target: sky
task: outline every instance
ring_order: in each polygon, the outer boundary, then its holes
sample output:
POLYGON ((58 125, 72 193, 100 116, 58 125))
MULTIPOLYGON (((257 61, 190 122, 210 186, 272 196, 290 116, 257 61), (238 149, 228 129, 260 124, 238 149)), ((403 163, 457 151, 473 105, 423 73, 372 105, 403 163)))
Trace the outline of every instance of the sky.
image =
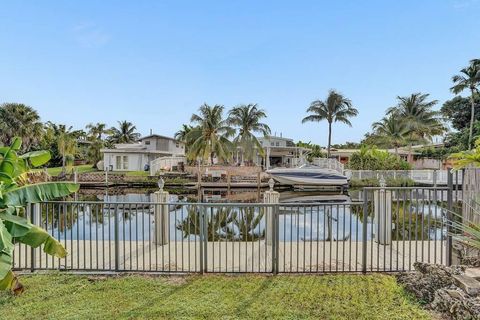
POLYGON ((36 109, 42 120, 68 124, 79 130, 89 123, 103 122, 111 126, 122 120, 131 121, 144 136, 152 129, 154 133, 172 136, 203 103, 224 105, 227 109, 238 104, 256 103, 269 114, 266 122, 274 134, 325 145, 327 140, 327 126, 326 122, 300 124, 311 101, 326 98, 329 89, 336 89, 350 99, 359 111, 358 117, 352 119, 353 128, 337 123, 333 129, 333 143, 360 141, 373 122, 382 118, 386 109, 394 105, 397 96, 404 96, 416 92, 428 93, 441 104, 454 96, 449 91, 452 77, 473 58, 480 58, 480 0, 367 1, 272 1, 180 1, 85 1, 15 1, 1 0, 0 8, 0 102, 24 103, 36 109))

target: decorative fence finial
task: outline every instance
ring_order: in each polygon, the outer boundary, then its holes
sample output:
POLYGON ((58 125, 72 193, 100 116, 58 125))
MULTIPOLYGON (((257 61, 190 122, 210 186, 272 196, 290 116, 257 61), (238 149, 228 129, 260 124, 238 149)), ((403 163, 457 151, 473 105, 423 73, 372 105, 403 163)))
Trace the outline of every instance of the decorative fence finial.
POLYGON ((270 190, 270 191, 274 191, 274 189, 273 189, 275 184, 275 180, 274 182, 273 178, 270 178, 268 182, 268 183, 270 190))
POLYGON ((160 191, 164 191, 163 190, 165 183, 163 178, 160 178, 158 181, 158 186, 160 190, 160 191))
POLYGON ((383 175, 382 174, 379 180, 379 184, 381 188, 385 188, 387 186, 386 181, 383 175))

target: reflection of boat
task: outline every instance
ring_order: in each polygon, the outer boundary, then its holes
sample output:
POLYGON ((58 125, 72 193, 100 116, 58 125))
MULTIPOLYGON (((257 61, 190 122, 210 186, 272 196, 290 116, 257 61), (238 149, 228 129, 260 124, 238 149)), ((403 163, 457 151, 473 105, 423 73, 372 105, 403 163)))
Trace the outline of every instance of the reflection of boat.
POLYGON ((303 165, 297 168, 277 168, 265 171, 275 180, 282 184, 297 186, 343 186, 348 184, 348 178, 337 171, 332 169, 322 168, 312 165, 303 165))

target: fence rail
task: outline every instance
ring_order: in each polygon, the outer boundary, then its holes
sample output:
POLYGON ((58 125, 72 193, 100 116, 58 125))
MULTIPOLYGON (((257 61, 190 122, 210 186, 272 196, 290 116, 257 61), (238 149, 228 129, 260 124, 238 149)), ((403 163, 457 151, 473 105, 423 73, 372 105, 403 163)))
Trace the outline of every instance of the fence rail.
POLYGON ((399 271, 410 270, 415 261, 447 264, 450 243, 446 223, 452 203, 451 189, 430 187, 414 188, 364 188, 362 202, 348 202, 256 204, 210 203, 96 202, 47 202, 30 206, 25 214, 28 219, 44 228, 64 245, 70 254, 64 259, 54 258, 43 253, 40 248, 33 249, 16 243, 14 262, 15 269, 32 271, 53 269, 81 271, 187 273, 219 272, 224 273, 290 273, 399 271))
MULTIPOLYGON (((446 186, 448 182, 449 170, 432 170, 428 169, 422 170, 352 170, 348 169, 344 173, 352 179, 360 180, 365 179, 378 179, 383 176, 386 179, 411 179, 416 183, 435 186, 440 185, 446 186)), ((453 184, 457 186, 462 185, 463 179, 463 171, 455 171, 453 174, 453 184)))

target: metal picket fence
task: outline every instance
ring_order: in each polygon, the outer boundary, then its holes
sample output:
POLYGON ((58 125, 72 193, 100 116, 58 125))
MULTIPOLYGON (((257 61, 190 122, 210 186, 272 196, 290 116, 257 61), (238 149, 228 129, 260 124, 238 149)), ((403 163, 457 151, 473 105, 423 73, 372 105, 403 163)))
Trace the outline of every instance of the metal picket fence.
POLYGON ((214 273, 282 273, 383 272, 411 270, 415 261, 449 264, 451 260, 451 240, 447 222, 458 204, 451 187, 366 188, 362 190, 361 201, 342 202, 261 204, 253 203, 182 203, 66 201, 46 202, 29 206, 24 214, 31 222, 44 228, 64 245, 69 255, 62 260, 45 254, 41 248, 32 249, 20 243, 16 244, 14 266, 16 270, 57 270, 91 272, 214 273))

